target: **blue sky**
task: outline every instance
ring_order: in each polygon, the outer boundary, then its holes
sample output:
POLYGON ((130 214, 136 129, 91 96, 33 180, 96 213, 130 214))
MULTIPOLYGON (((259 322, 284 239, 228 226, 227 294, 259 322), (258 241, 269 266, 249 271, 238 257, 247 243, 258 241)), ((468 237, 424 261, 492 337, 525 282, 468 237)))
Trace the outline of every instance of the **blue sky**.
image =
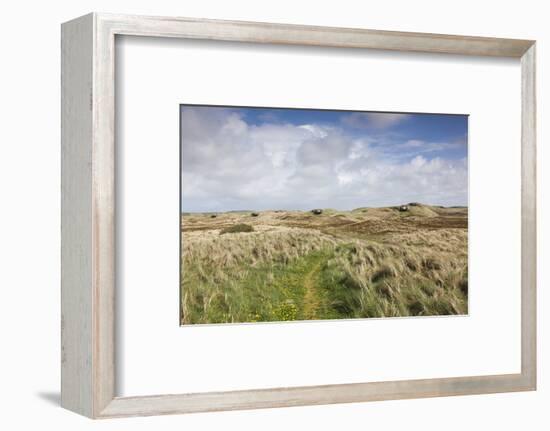
POLYGON ((467 149, 468 116, 459 115, 365 112, 293 109, 216 107, 181 105, 182 169, 182 211, 210 211, 284 209, 309 209, 313 207, 352 209, 357 207, 395 205, 413 201, 441 205, 467 205, 467 149))

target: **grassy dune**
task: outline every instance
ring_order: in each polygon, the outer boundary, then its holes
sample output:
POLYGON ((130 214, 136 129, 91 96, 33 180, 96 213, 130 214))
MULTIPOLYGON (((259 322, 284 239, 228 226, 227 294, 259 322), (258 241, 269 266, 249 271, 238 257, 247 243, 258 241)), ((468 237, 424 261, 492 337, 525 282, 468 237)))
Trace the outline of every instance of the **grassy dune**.
POLYGON ((299 211, 264 211, 253 217, 250 212, 216 214, 184 214, 181 218, 182 252, 181 324, 380 317, 463 314, 467 313, 467 209, 413 205, 405 213, 396 208, 360 208, 350 211, 324 210, 321 216, 299 211))

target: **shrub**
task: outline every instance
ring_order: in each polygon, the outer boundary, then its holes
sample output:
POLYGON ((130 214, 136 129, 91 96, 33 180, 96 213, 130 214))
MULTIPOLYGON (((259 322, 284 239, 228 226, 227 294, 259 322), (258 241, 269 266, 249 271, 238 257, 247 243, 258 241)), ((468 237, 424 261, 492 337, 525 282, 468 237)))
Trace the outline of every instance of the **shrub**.
POLYGON ((250 232, 254 231, 254 230, 253 226, 246 224, 237 224, 232 226, 225 228, 220 231, 220 235, 223 234, 229 233, 250 232))

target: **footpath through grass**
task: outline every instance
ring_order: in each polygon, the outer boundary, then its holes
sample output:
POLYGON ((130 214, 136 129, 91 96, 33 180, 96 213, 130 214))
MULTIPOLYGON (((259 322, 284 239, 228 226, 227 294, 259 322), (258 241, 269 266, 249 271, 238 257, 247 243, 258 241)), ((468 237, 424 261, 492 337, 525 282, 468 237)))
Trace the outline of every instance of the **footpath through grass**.
POLYGON ((320 287, 318 281, 321 270, 331 256, 331 252, 327 250, 314 252, 285 265, 276 265, 270 268, 259 268, 251 270, 248 276, 242 283, 243 289, 249 292, 255 292, 256 300, 252 300, 249 305, 251 307, 247 321, 278 321, 324 319, 337 317, 330 310, 326 293, 320 287), (264 287, 258 290, 256 286, 264 287))
MULTIPOLYGON (((281 263, 250 268, 244 277, 237 279, 229 279, 217 287, 219 294, 210 294, 208 301, 203 299, 207 296, 196 295, 192 298, 188 298, 186 323, 254 322, 304 320, 337 318, 338 314, 331 309, 327 295, 329 291, 324 291, 319 285, 320 273, 333 253, 329 249, 314 252, 285 264, 281 263)), ((193 284, 200 284, 199 278, 194 278, 193 284)))
POLYGON ((343 243, 335 247, 325 247, 297 258, 249 267, 242 271, 228 270, 224 273, 225 277, 214 281, 197 271, 188 271, 188 283, 195 288, 184 297, 184 323, 258 322, 404 316, 464 314, 467 310, 467 271, 453 261, 446 267, 435 257, 429 257, 422 253, 403 253, 403 246, 383 245, 372 242, 366 243, 343 243))

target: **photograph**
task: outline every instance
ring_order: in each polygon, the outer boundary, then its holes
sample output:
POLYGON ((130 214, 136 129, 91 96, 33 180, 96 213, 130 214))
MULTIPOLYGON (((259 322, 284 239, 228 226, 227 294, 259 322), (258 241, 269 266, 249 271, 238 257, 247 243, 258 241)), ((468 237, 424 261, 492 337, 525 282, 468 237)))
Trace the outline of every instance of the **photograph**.
POLYGON ((180 105, 180 245, 180 324, 202 324, 448 315, 468 314, 468 115, 463 115, 214 106, 180 105))

